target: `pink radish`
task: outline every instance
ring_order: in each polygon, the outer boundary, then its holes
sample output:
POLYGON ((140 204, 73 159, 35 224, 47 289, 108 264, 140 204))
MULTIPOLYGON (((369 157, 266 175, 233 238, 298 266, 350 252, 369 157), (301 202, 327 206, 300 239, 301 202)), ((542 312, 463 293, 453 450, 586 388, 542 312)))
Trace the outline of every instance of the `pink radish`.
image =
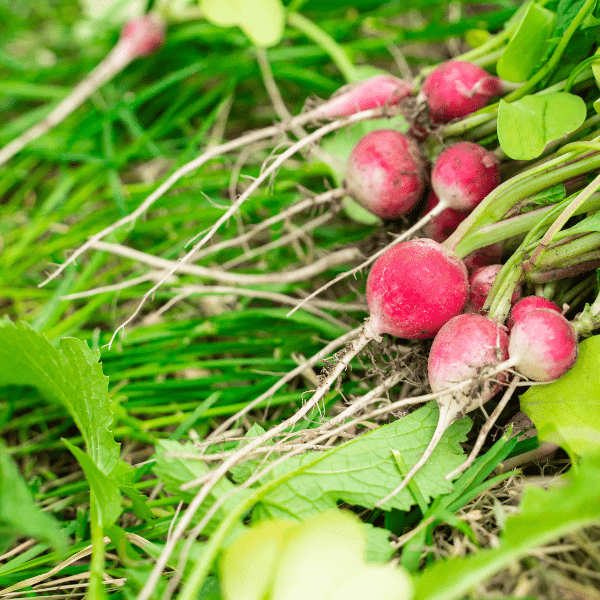
POLYGON ((479 145, 471 142, 463 141, 448 148, 441 153, 435 163, 431 176, 432 188, 442 203, 457 210, 471 211, 500 183, 499 160, 495 155, 479 145))
POLYGON ((541 296, 528 296, 521 299, 514 305, 509 314, 506 324, 509 331, 511 331, 514 323, 522 318, 529 311, 539 308, 546 308, 561 313, 562 312, 559 306, 553 302, 541 296))
MULTIPOLYGON (((436 217, 432 219, 422 228, 425 235, 430 238, 440 243, 446 240, 455 230, 462 221, 467 217, 469 213, 451 208, 446 208, 436 217)), ((433 208, 439 204, 439 200, 434 191, 432 190, 429 195, 423 211, 423 215, 427 215, 433 208)))
POLYGON ((537 308, 527 312, 514 322, 510 335, 508 350, 511 361, 515 364, 515 368, 525 376, 535 381, 547 382, 559 378, 575 364, 578 353, 577 335, 573 327, 565 317, 555 310, 546 308, 537 308))
POLYGON ((394 219, 406 214, 414 207, 421 197, 425 186, 425 177, 424 162, 416 142, 409 137, 394 130, 375 130, 363 136, 353 150, 349 158, 346 171, 346 187, 349 194, 364 207, 376 216, 385 219, 394 219))
POLYGON ((469 288, 466 268, 456 256, 435 241, 425 238, 401 243, 389 249, 373 264, 367 280, 367 300, 370 312, 370 326, 377 335, 385 333, 408 339, 421 339, 433 337, 447 321, 462 311, 468 297, 469 288))
POLYGON ((316 108, 314 112, 315 118, 338 118, 348 116, 358 112, 386 105, 396 105, 413 94, 413 83, 388 75, 383 74, 373 76, 365 80, 344 86, 327 101, 316 108))
POLYGON ((103 60, 88 76, 75 87, 69 96, 62 101, 41 121, 2 148, 0 152, 0 165, 5 163, 30 143, 44 134, 60 123, 79 107, 88 98, 105 83, 111 79, 135 59, 146 55, 156 50, 164 43, 165 33, 164 25, 157 15, 147 14, 127 23, 123 26, 119 40, 115 46, 103 60))
POLYGON ((505 90, 504 82, 499 78, 491 76, 482 68, 472 63, 455 60, 450 60, 437 67, 427 76, 422 85, 418 98, 427 100, 431 119, 437 123, 445 123, 454 119, 466 116, 486 106, 491 99, 502 94, 505 90))
MULTIPOLYGON (((469 314, 461 314, 449 320, 436 335, 431 348, 428 361, 428 374, 432 392, 441 392, 464 381, 477 377, 485 367, 493 366, 507 359, 508 353, 508 337, 505 327, 498 322, 481 315, 469 314)), ((497 378, 493 381, 488 379, 479 385, 475 384, 458 391, 441 393, 437 400, 440 410, 438 424, 430 442, 424 453, 410 470, 398 487, 385 498, 378 502, 379 507, 403 489, 428 460, 448 427, 467 413, 479 407, 489 400, 501 388, 497 378)))
MULTIPOLYGON (((503 265, 499 264, 495 264, 480 268, 473 272, 469 280, 470 286, 470 295, 468 304, 464 312, 479 314, 484 314, 483 307, 494 282, 503 265)), ((520 299, 522 292, 522 285, 518 285, 512 295, 511 300, 511 305, 514 306, 520 299)))
POLYGON ((495 243, 472 252, 462 259, 470 274, 479 268, 501 262, 504 253, 503 248, 501 243, 495 243))

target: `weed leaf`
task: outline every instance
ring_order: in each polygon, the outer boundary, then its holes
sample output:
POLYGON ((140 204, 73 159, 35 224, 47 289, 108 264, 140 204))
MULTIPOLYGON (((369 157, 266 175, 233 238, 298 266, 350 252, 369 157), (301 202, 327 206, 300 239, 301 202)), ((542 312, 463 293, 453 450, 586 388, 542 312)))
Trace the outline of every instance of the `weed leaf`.
POLYGON ((89 453, 94 463, 103 474, 108 475, 120 464, 119 447, 110 430, 113 420, 108 394, 108 377, 103 375, 99 351, 91 351, 85 342, 72 338, 63 338, 58 349, 54 348, 45 336, 36 332, 25 322, 14 323, 6 318, 0 321, 0 385, 18 385, 35 387, 48 399, 61 404, 68 410, 85 441, 89 453))
POLYGON ((594 336, 582 341, 579 345, 579 354, 576 364, 568 372, 555 382, 544 385, 530 387, 520 398, 521 408, 535 424, 539 438, 552 441, 562 446, 571 454, 585 455, 598 450, 600 446, 600 381, 597 376, 600 369, 600 336, 594 336))

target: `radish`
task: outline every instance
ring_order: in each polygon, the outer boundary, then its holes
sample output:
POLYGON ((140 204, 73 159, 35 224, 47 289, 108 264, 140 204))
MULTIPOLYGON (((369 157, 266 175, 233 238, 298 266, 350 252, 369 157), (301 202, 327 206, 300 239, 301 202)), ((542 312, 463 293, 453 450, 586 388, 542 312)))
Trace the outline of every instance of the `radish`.
POLYGON ((502 94, 505 90, 505 84, 501 79, 491 76, 483 69, 475 64, 464 61, 450 60, 437 67, 427 76, 422 85, 418 98, 426 100, 431 118, 435 123, 443 123, 466 116, 486 106, 491 99, 502 94))
MULTIPOLYGON (((505 326, 482 315, 468 314, 461 314, 449 320, 438 332, 431 347, 428 362, 428 377, 433 392, 442 392, 446 389, 464 381, 477 377, 484 368, 505 361, 508 356, 508 337, 505 326)), ((492 398, 500 387, 500 382, 487 380, 458 391, 441 393, 437 400, 440 410, 437 427, 425 452, 410 470, 401 483, 392 493, 377 503, 379 507, 404 488, 428 460, 448 427, 467 413, 479 407, 492 398)))
POLYGON ((495 243, 472 252, 462 259, 470 274, 479 268, 501 262, 504 253, 502 243, 495 243))
POLYGON ((431 178, 432 187, 440 202, 457 210, 471 211, 500 183, 499 160, 495 155, 479 145, 468 141, 462 141, 448 148, 441 153, 435 163, 431 178))
POLYGON ((370 314, 370 328, 379 336, 382 332, 409 339, 420 339, 433 337, 447 321, 461 312, 468 298, 468 280, 466 268, 454 254, 433 240, 425 238, 401 243, 389 249, 374 263, 368 276, 366 293, 370 314))
MULTIPOLYGON (((447 208, 433 218, 422 228, 425 235, 430 238, 440 243, 446 240, 455 230, 462 221, 467 217, 469 213, 451 208, 447 208)), ((439 199, 433 190, 429 194, 423 211, 423 215, 427 215, 433 208, 439 204, 439 199)))
POLYGON ((522 318, 529 311, 539 308, 544 308, 552 310, 562 314, 560 307, 552 301, 540 296, 528 296, 521 299, 514 305, 509 314, 506 324, 509 331, 511 331, 514 323, 522 318))
POLYGON ((425 165, 417 144, 409 137, 394 130, 383 129, 374 131, 363 136, 353 149, 349 158, 346 171, 346 189, 354 199, 373 214, 384 219, 394 219, 406 214, 414 207, 421 197, 425 186, 425 165))
POLYGON ((575 364, 578 353, 577 333, 567 319, 559 312, 551 308, 537 308, 527 312, 514 322, 510 335, 508 350, 510 358, 514 363, 517 370, 525 376, 535 381, 547 382, 559 378, 575 364))
POLYGON ((163 22, 155 15, 150 13, 130 21, 123 26, 118 42, 105 58, 88 76, 75 87, 69 96, 62 101, 41 121, 10 142, 0 150, 0 166, 6 162, 30 143, 41 136, 60 123, 79 107, 88 98, 105 83, 111 79, 135 59, 151 53, 158 49, 164 43, 165 35, 165 28, 163 22))
MULTIPOLYGON (((470 286, 470 295, 468 305, 464 312, 479 314, 485 314, 483 307, 494 282, 503 265, 499 264, 495 264, 480 268, 474 271, 469 280, 470 286)), ((522 285, 518 285, 512 295, 511 300, 511 305, 514 306, 520 299, 522 292, 522 285)))
POLYGON ((360 111, 376 108, 385 105, 396 105, 413 94, 413 83, 388 75, 383 74, 371 77, 365 80, 344 86, 327 101, 316 108, 313 113, 316 118, 326 118, 330 119, 348 116, 360 111))

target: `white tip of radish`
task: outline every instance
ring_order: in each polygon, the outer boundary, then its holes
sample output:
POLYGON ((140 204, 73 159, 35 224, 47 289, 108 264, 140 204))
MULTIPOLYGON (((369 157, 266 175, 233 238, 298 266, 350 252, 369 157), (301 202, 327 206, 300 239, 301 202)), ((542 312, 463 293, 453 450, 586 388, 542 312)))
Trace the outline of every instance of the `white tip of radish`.
POLYGON ((129 45, 131 54, 134 58, 145 56, 155 51, 163 45, 165 40, 165 26, 163 21, 155 14, 149 13, 126 23, 121 30, 120 41, 127 43, 129 45))
POLYGON ((511 331, 508 349, 510 357, 515 361, 515 369, 533 381, 548 382, 559 378, 575 364, 578 354, 577 334, 572 326, 564 316, 552 309, 544 308, 537 308, 526 313, 520 319, 515 321, 511 331))
POLYGON ((338 118, 348 116, 361 111, 375 108, 386 105, 395 105, 413 94, 413 83, 389 75, 381 74, 362 81, 351 84, 342 88, 327 101, 319 106, 316 110, 315 118, 338 118))

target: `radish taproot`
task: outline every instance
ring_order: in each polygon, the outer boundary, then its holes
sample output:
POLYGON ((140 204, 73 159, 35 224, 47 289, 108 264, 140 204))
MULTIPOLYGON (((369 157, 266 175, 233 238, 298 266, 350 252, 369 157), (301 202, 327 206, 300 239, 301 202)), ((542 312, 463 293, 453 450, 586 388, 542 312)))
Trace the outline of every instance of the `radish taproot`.
POLYGON ((84 80, 79 83, 67 97, 63 100, 42 120, 0 149, 0 166, 26 147, 29 143, 37 139, 59 124, 79 107, 87 99, 104 84, 110 80, 134 60, 152 53, 163 45, 165 37, 165 26, 161 19, 156 15, 149 13, 126 23, 122 28, 118 42, 108 54, 84 80))
POLYGON ((562 314, 550 308, 537 308, 524 313, 515 321, 510 333, 508 350, 510 359, 514 364, 517 371, 532 380, 542 382, 548 382, 559 378, 575 364, 578 354, 578 348, 577 335, 574 328, 562 314))
MULTIPOLYGON (((470 288, 470 293, 469 300, 465 312, 477 314, 486 314, 483 310, 484 305, 494 282, 503 265, 499 264, 495 264, 480 268, 474 271, 469 278, 470 288)), ((520 299, 522 292, 522 283, 515 288, 511 298, 511 305, 514 306, 520 299)))
POLYGON ((416 142, 408 136, 394 130, 383 129, 371 132, 362 137, 353 149, 348 160, 345 179, 347 191, 356 201, 373 214, 384 219, 394 219, 409 213, 420 199, 425 188, 425 163, 416 142))
POLYGON ((439 331, 435 337, 430 352, 428 362, 428 376, 432 391, 440 393, 437 402, 440 408, 438 423, 428 446, 424 453, 409 471, 399 486, 390 494, 378 502, 379 507, 405 487, 416 473, 426 464, 443 435, 449 426, 467 413, 479 407, 492 398, 500 388, 501 375, 494 379, 477 380, 483 369, 504 362, 508 356, 508 336, 505 326, 482 315, 462 314, 451 318, 439 331), (444 390, 475 378, 475 382, 461 390, 448 392, 444 390))
POLYGON ((486 106, 491 99, 504 93, 505 87, 503 80, 490 75, 479 66, 469 62, 457 60, 450 60, 438 66, 427 76, 422 85, 418 98, 426 101, 428 106, 431 119, 436 123, 445 123, 454 119, 464 117, 486 106))
POLYGON ((552 310, 562 314, 560 307, 552 301, 540 296, 527 296, 520 299, 512 308, 507 319, 506 324, 509 331, 511 331, 514 323, 522 318, 529 311, 539 308, 544 308, 552 310))
POLYGON ((365 80, 344 86, 328 100, 311 111, 315 119, 324 118, 332 119, 348 116, 360 111, 371 109, 386 105, 394 105, 413 95, 413 84, 409 82, 390 75, 381 74, 369 78, 365 80))

